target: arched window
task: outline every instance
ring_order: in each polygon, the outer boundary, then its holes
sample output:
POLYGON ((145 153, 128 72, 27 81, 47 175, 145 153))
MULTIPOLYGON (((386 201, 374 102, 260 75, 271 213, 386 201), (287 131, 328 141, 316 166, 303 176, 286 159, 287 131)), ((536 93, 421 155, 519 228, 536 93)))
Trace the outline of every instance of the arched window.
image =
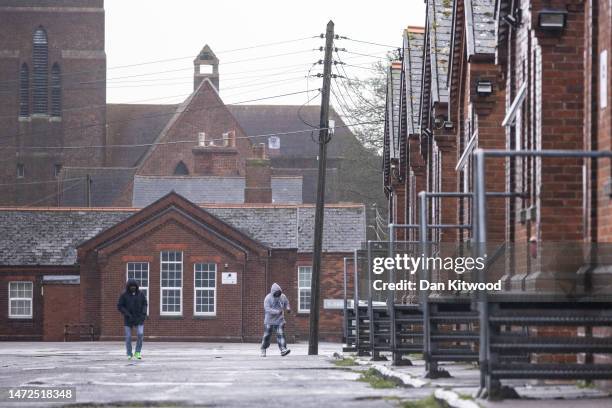
POLYGON ((33 87, 33 107, 32 112, 35 114, 48 114, 48 43, 46 31, 40 26, 35 32, 33 38, 33 59, 32 57, 33 69, 32 83, 33 87))
POLYGON ((29 69, 27 64, 23 63, 20 69, 19 82, 20 80, 19 109, 19 117, 28 117, 30 112, 29 111, 29 91, 30 87, 29 78, 29 69))
POLYGON ((189 175, 189 172, 187 167, 182 160, 176 166, 174 171, 174 175, 189 175))
POLYGON ((55 63, 52 67, 51 72, 51 115, 57 117, 61 116, 61 72, 59 64, 55 63))

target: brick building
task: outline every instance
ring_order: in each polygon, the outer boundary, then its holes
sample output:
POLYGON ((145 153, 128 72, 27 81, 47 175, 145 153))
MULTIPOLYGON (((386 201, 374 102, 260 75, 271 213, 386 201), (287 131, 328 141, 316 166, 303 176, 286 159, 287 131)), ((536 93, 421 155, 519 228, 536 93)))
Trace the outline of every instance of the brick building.
MULTIPOLYGON (((384 186, 389 202, 391 222, 418 224, 416 195, 419 191, 472 193, 474 189, 474 165, 472 155, 475 149, 610 151, 612 144, 610 96, 611 89, 610 46, 612 38, 610 2, 594 0, 427 0, 427 15, 423 28, 408 27, 405 31, 402 59, 390 65, 385 141, 384 186)), ((609 247, 612 237, 611 167, 608 159, 546 158, 525 157, 521 158, 488 158, 486 165, 486 191, 508 194, 512 197, 487 197, 487 235, 490 242, 505 242, 513 253, 506 260, 504 280, 506 290, 554 293, 567 284, 565 290, 577 282, 581 272, 574 262, 582 259, 584 244, 599 244, 600 258, 593 270, 592 288, 603 294, 610 288, 609 247)), ((472 224, 472 197, 433 199, 428 202, 429 224, 472 224)), ((429 240, 442 242, 462 242, 474 236, 469 230, 430 231, 429 240)), ((396 239, 418 239, 418 234, 398 230, 396 239)), ((542 327, 536 333, 560 335, 559 329, 542 327)), ((610 336, 609 330, 594 328, 594 336, 610 336)), ((595 355, 595 362, 610 362, 610 355, 595 355)), ((551 358, 566 362, 577 361, 557 354, 551 358)), ((564 334, 577 335, 580 330, 570 328, 564 334)))
MULTIPOLYGON (((391 222, 417 223, 415 193, 422 191, 473 192, 471 153, 477 148, 517 150, 610 150, 609 69, 607 48, 610 38, 609 4, 605 2, 560 1, 428 0, 425 28, 410 27, 405 31, 403 59, 390 65, 387 127, 385 143, 385 187, 389 199, 391 222), (546 16, 557 11, 562 28, 546 26, 546 16)), ((488 199, 488 235, 495 241, 575 241, 610 242, 610 163, 606 160, 595 161, 563 158, 490 159, 487 165, 487 191, 521 193, 511 199, 496 197, 488 199)), ((471 223, 471 199, 464 199, 431 202, 430 221, 448 224, 471 223)), ((448 241, 467 239, 468 233, 448 232, 448 241)), ((445 240, 443 232, 433 237, 445 240)))
MULTIPOLYGON (((309 128, 302 121, 317 123, 320 109, 316 106, 282 105, 225 105, 218 93, 221 82, 219 71, 220 60, 206 44, 194 59, 193 92, 183 103, 171 105, 131 104, 106 104, 105 12, 103 0, 1 0, 0 5, 0 35, 3 44, 0 53, 0 91, 3 96, 0 103, 0 148, 6 157, 0 163, 0 205, 57 206, 128 206, 143 199, 133 196, 135 178, 141 176, 167 176, 196 177, 192 184, 204 177, 245 177, 247 159, 251 157, 251 146, 266 143, 273 176, 279 179, 301 177, 301 202, 314 204, 316 190, 317 148, 311 141, 309 128)), ((363 149, 348 127, 343 127, 343 120, 332 110, 330 115, 338 127, 333 142, 329 146, 327 197, 329 202, 356 201, 350 190, 367 191, 365 186, 341 187, 353 181, 339 173, 346 155, 363 149)), ((202 181, 202 189, 210 188, 202 181)))
MULTIPOLYGON (((279 282, 289 298, 295 313, 289 317, 287 331, 293 339, 307 338, 314 213, 314 207, 307 205, 242 204, 197 206, 175 193, 171 193, 142 209, 124 208, 4 208, 0 210, 3 233, 0 242, 0 301, 6 305, 0 317, 0 338, 6 340, 63 340, 66 325, 71 328, 78 324, 92 326, 95 339, 116 340, 122 337, 122 320, 116 309, 117 298, 124 289, 126 278, 136 278, 149 299, 149 313, 145 333, 148 338, 164 340, 206 340, 258 341, 262 330, 263 300, 273 282, 279 282)), ((335 309, 330 299, 342 299, 343 259, 365 239, 365 213, 362 205, 335 205, 326 207, 322 268, 321 333, 323 338, 339 340, 341 333, 341 309, 335 309)))

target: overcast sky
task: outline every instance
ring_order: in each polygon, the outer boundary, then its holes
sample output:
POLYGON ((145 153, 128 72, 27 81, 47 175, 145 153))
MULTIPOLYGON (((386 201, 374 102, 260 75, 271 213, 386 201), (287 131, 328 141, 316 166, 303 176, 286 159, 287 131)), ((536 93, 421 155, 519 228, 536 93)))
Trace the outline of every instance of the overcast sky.
MULTIPOLYGON (((246 1, 218 0, 105 0, 108 103, 176 103, 183 100, 193 89, 193 60, 204 44, 209 44, 220 60, 220 81, 221 95, 225 103, 239 102, 277 104, 303 104, 308 98, 303 94, 258 101, 251 100, 320 88, 321 78, 312 78, 307 82, 305 77, 313 62, 323 58, 323 53, 314 49, 324 45, 324 39, 310 38, 324 32, 328 19, 334 19, 336 34, 353 39, 400 47, 403 28, 409 25, 423 25, 425 8, 422 0, 388 0, 374 1, 352 0, 316 0, 304 1, 274 0, 246 1), (281 41, 298 40, 279 45, 242 50, 235 49, 281 41), (140 64, 131 68, 124 65, 140 64), (151 63, 169 59, 173 61, 151 63)), ((363 77, 371 72, 366 68, 393 48, 338 39, 334 46, 346 48, 348 52, 340 52, 340 59, 356 67, 345 67, 349 76, 363 77)), ((319 65, 312 68, 311 74, 321 72, 323 68, 319 65)))

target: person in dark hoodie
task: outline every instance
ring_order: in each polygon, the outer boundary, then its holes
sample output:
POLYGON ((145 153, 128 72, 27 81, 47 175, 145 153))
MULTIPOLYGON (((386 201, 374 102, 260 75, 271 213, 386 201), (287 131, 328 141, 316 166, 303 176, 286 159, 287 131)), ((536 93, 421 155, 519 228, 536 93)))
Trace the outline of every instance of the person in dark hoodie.
POLYGON ((136 280, 131 279, 126 282, 126 290, 120 295, 117 306, 118 309, 122 314, 124 318, 125 340, 127 355, 130 360, 134 357, 138 359, 142 359, 141 352, 144 334, 144 323, 147 313, 147 300, 145 294, 139 291, 139 286, 136 280), (132 327, 137 327, 137 339, 135 355, 132 354, 132 346, 131 337, 132 327))
POLYGON ((277 283, 273 283, 270 293, 264 298, 264 309, 265 313, 264 320, 264 333, 261 346, 261 356, 265 357, 268 346, 269 348, 272 331, 276 331, 276 339, 282 356, 285 356, 291 352, 286 346, 286 342, 284 334, 284 328, 285 324, 284 313, 286 311, 290 313, 291 309, 287 298, 280 287, 277 283))

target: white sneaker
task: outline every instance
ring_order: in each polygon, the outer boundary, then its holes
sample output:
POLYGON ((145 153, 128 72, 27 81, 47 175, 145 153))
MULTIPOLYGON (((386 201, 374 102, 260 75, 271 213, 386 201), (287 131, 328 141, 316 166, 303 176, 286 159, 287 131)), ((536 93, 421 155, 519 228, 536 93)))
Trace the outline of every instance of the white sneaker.
POLYGON ((266 349, 261 349, 261 353, 260 356, 262 357, 266 357, 266 349))

